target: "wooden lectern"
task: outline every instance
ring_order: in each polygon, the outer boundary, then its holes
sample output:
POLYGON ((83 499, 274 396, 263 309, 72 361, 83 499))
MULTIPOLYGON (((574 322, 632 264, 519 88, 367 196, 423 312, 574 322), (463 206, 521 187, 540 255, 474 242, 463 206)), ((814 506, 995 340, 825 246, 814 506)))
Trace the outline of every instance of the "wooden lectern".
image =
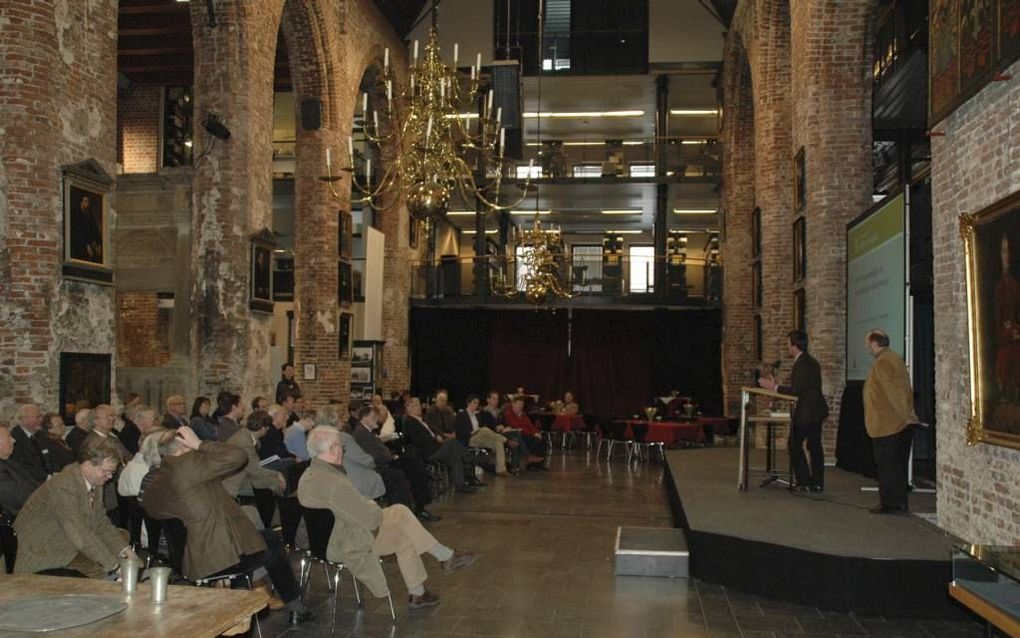
POLYGON ((738 491, 746 491, 749 468, 749 457, 748 424, 764 423, 769 427, 767 459, 765 471, 770 476, 763 485, 773 482, 784 482, 775 471, 775 451, 773 425, 782 423, 789 424, 797 397, 779 393, 760 388, 742 387, 741 392, 741 411, 739 435, 740 439, 738 479, 738 491), (786 407, 785 411, 773 410, 768 410, 761 414, 757 413, 749 414, 748 407, 753 397, 784 402, 786 407))

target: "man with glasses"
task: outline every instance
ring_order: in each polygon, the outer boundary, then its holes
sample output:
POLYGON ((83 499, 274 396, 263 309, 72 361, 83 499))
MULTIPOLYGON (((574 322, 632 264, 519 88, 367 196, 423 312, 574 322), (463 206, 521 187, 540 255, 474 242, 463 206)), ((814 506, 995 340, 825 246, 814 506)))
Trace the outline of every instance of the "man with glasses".
POLYGON ((177 395, 172 395, 165 400, 166 413, 163 417, 161 423, 162 427, 168 429, 176 429, 184 425, 189 425, 189 421, 186 414, 187 405, 183 396, 177 395))
POLYGON ((103 488, 113 476, 121 462, 120 444, 111 438, 91 437, 82 446, 78 456, 79 462, 67 466, 33 493, 22 508, 13 526, 20 542, 14 573, 36 573, 46 570, 69 570, 91 578, 116 578, 119 558, 138 558, 129 546, 127 532, 116 529, 105 515, 103 488))

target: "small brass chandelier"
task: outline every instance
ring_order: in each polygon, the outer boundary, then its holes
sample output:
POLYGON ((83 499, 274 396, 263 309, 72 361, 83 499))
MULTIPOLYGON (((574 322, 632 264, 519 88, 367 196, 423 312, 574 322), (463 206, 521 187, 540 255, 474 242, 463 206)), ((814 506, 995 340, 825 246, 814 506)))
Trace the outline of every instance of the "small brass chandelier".
POLYGON ((514 238, 523 249, 516 265, 518 272, 521 273, 519 287, 512 283, 508 285, 505 280, 493 285, 493 292, 508 298, 515 298, 521 290, 529 302, 539 305, 553 301, 558 297, 568 299, 574 295, 562 284, 561 263, 563 256, 561 228, 551 225, 547 228, 543 227, 537 212, 530 228, 523 228, 519 233, 514 228, 514 238))
MULTIPOLYGON (((417 40, 413 44, 413 56, 407 84, 402 86, 389 63, 389 50, 385 49, 382 73, 377 74, 375 96, 385 95, 385 108, 369 110, 369 95, 362 94, 363 130, 367 141, 379 148, 386 161, 377 181, 373 183, 371 159, 366 160, 363 180, 353 170, 355 158, 353 138, 348 139, 349 166, 342 170, 352 170, 352 202, 373 205, 383 196, 403 198, 412 217, 429 225, 449 212, 451 197, 458 192, 465 202, 479 201, 488 210, 506 210, 518 206, 527 195, 531 172, 520 192, 508 197, 503 191, 502 179, 513 162, 505 157, 505 129, 501 126, 502 108, 493 108, 493 91, 482 94, 481 57, 479 53, 467 76, 457 70, 458 45, 454 44, 452 69, 443 62, 438 41, 438 0, 433 0, 431 11, 432 24, 420 60, 417 40)), ((327 181, 334 182, 330 157, 327 153, 327 181)))

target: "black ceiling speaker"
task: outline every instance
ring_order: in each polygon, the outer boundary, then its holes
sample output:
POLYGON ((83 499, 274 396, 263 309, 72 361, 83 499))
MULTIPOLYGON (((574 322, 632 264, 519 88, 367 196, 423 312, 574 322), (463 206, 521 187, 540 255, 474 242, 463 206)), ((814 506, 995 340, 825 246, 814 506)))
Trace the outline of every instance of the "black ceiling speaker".
POLYGON ((213 113, 209 113, 203 123, 203 126, 205 130, 219 140, 226 141, 230 138, 231 134, 228 128, 222 123, 217 115, 213 113))
POLYGON ((315 131, 320 129, 322 122, 322 102, 318 99, 303 99, 300 104, 300 116, 301 126, 304 131, 315 131))

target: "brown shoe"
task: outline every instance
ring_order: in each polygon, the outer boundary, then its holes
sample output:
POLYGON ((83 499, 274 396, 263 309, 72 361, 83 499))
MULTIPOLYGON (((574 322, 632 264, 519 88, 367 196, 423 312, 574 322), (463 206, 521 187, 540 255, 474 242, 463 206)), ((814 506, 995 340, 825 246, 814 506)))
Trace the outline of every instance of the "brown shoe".
POLYGON ((252 590, 261 593, 267 598, 267 606, 270 611, 277 611, 286 608, 286 604, 277 596, 270 591, 267 585, 263 584, 256 587, 252 590))
POLYGON ((476 561, 479 556, 470 553, 455 551, 453 555, 449 560, 442 562, 444 575, 450 575, 461 569, 468 567, 476 561))
POLYGON ((409 595, 409 606, 412 610, 425 608, 438 605, 440 602, 439 597, 426 590, 421 596, 409 595))

